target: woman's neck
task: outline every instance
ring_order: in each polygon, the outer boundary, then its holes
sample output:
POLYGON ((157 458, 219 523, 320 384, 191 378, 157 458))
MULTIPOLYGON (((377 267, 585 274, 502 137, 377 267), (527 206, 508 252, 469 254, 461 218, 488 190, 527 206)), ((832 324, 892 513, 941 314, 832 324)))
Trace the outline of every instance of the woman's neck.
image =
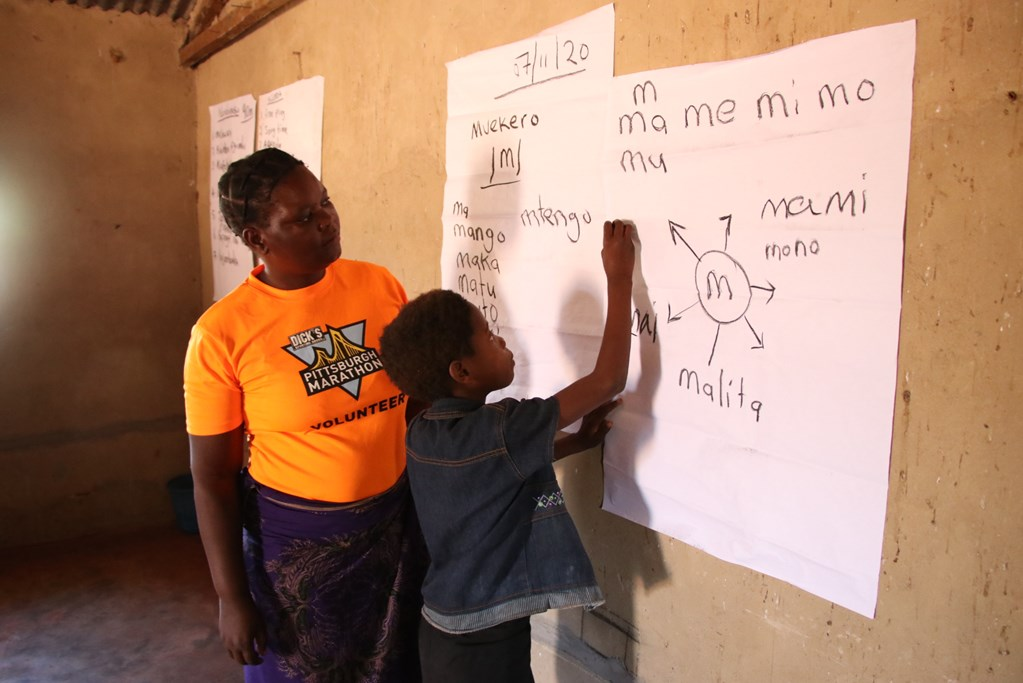
POLYGON ((264 269, 256 276, 260 281, 267 285, 276 289, 287 290, 295 290, 304 288, 315 284, 322 280, 326 272, 322 270, 315 273, 289 274, 282 274, 272 271, 264 265, 264 269))

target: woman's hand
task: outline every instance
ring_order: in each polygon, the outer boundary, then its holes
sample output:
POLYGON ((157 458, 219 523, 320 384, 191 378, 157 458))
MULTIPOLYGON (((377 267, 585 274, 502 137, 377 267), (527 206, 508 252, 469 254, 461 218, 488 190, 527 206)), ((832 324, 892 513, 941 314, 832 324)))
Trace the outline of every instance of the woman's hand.
POLYGON ((250 597, 246 596, 241 598, 220 601, 220 614, 219 625, 222 642, 233 660, 242 665, 253 665, 260 664, 266 648, 266 631, 264 623, 250 597))
POLYGON ((243 460, 244 428, 240 425, 233 430, 217 435, 201 436, 189 435, 192 473, 195 485, 195 503, 201 538, 207 558, 214 587, 220 599, 220 616, 219 623, 221 639, 231 657, 240 664, 259 664, 266 645, 266 629, 250 595, 243 557, 241 512, 238 479, 243 460))

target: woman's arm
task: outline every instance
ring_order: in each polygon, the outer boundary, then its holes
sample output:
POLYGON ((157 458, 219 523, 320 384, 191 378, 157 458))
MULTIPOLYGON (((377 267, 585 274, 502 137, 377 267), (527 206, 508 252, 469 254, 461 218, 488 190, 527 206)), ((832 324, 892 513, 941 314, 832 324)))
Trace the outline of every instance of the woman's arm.
POLYGON ((265 647, 266 637, 264 624, 251 598, 243 559, 241 511, 238 489, 238 477, 244 461, 244 428, 240 425, 232 431, 212 436, 189 436, 192 472, 195 485, 195 502, 201 537, 220 607, 220 636, 231 657, 240 664, 259 664, 265 647))

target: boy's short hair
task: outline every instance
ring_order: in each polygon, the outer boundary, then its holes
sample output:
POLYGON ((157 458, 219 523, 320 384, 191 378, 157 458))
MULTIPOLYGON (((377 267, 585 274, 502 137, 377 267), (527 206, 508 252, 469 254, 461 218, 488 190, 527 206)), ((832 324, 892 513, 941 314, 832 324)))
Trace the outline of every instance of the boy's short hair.
POLYGON ((422 294, 406 304, 392 322, 385 327, 381 336, 379 353, 386 372, 400 389, 411 397, 428 402, 451 395, 452 380, 449 374, 450 362, 472 356, 474 352, 471 341, 473 304, 454 292, 437 288, 422 294))

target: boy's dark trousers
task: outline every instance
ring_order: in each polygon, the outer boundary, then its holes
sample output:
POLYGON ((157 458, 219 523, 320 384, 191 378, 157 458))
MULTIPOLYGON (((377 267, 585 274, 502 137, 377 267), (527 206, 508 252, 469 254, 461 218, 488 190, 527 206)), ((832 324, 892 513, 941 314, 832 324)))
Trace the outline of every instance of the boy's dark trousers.
POLYGON ((420 657, 424 683, 534 683, 530 665, 531 642, 529 617, 524 617, 482 630, 464 634, 449 634, 435 628, 423 618, 420 624, 419 635, 420 657))

